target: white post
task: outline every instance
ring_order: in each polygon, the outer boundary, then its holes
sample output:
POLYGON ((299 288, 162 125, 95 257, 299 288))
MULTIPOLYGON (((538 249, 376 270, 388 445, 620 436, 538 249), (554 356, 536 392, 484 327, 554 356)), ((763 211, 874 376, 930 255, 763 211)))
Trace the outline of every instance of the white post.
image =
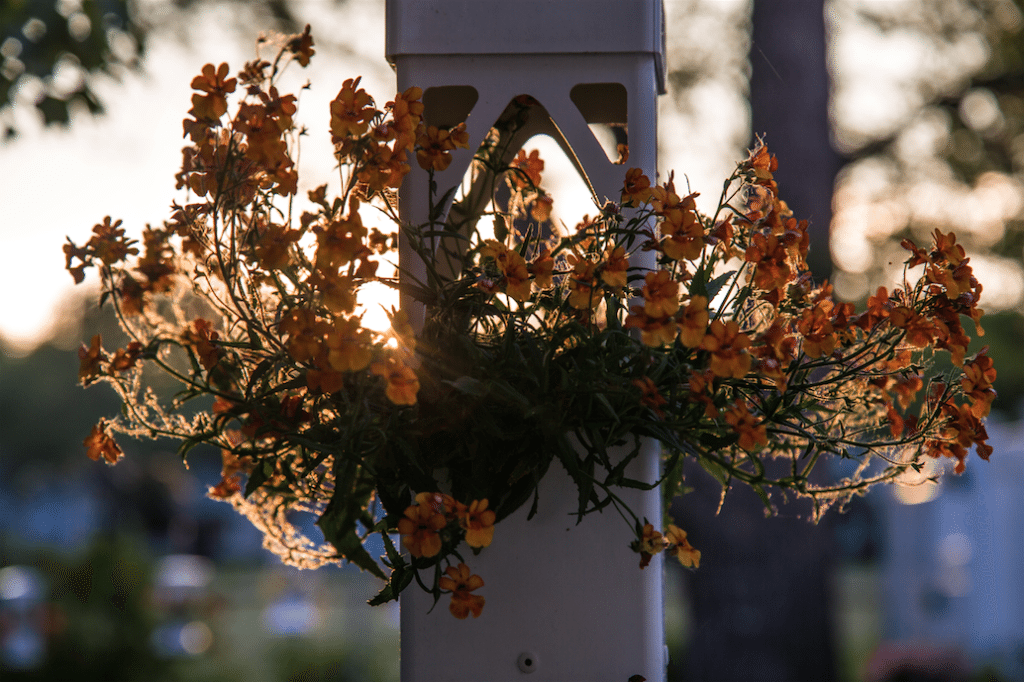
MULTIPOLYGON (((656 174, 657 95, 664 91, 663 18, 660 0, 387 0, 387 57, 396 68, 399 91, 414 86, 423 87, 426 123, 450 125, 465 119, 473 151, 515 96, 530 95, 549 116, 531 119, 517 143, 541 131, 556 139, 590 181, 600 199, 619 200, 626 168, 639 167, 653 180, 656 174), (629 157, 627 165, 612 164, 588 127, 588 123, 627 124, 629 157)), ((402 680, 408 682, 531 680, 625 682, 635 674, 654 682, 665 679, 665 661, 660 554, 641 572, 638 555, 628 549, 633 530, 610 508, 575 525, 576 492, 569 476, 555 463, 541 484, 538 514, 527 523, 525 508, 498 524, 492 545, 476 557, 467 557, 473 572, 484 577, 486 604, 482 616, 461 621, 450 616, 445 599, 430 614, 431 598, 413 585, 403 593, 401 601, 402 680)), ((427 174, 414 166, 400 190, 402 220, 418 225, 428 221, 427 174)), ((621 495, 634 511, 656 523, 661 519, 660 492, 627 490, 621 495)), ((451 166, 434 176, 441 193, 460 182, 470 165, 472 151, 456 150, 451 166)), ((650 442, 630 474, 653 483, 659 472, 659 447, 650 442)))

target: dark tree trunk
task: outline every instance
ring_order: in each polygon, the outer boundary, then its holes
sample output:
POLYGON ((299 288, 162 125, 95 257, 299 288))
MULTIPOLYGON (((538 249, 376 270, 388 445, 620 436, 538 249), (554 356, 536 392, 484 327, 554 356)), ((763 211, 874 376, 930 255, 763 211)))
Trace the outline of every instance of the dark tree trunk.
POLYGON ((831 145, 828 105, 829 83, 826 60, 827 52, 824 19, 824 0, 754 0, 752 30, 750 95, 753 135, 764 135, 771 152, 777 155, 781 166, 776 176, 782 197, 788 204, 797 218, 809 220, 811 233, 810 265, 818 281, 831 275, 831 262, 828 239, 835 179, 841 164, 841 158, 831 145))
MULTIPOLYGON (((829 586, 833 561, 830 538, 825 526, 812 526, 806 505, 781 505, 779 516, 765 519, 763 505, 752 491, 740 488, 729 493, 721 513, 715 516, 720 486, 696 464, 688 470, 687 484, 698 489, 675 503, 672 513, 703 553, 701 568, 686 578, 696 620, 684 667, 686 680, 812 682, 837 679, 829 586)), ((831 148, 828 109, 829 81, 826 66, 824 0, 754 0, 753 37, 750 56, 752 125, 755 135, 764 135, 771 152, 779 157, 780 169, 776 175, 782 196, 798 218, 811 221, 811 267, 819 281, 832 271, 828 240, 833 188, 841 157, 831 148)))

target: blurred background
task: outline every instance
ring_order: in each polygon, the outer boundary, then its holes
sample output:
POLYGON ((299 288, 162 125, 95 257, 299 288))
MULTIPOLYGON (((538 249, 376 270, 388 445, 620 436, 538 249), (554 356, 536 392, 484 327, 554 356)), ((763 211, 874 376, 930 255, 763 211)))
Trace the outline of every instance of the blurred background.
MULTIPOLYGON (((989 429, 996 451, 987 465, 973 456, 964 475, 921 486, 880 488, 814 527, 798 507, 767 520, 739 490, 716 517, 717 495, 692 474, 698 492, 674 504, 673 513, 705 555, 700 572, 666 569, 666 617, 674 680, 1024 680, 1024 440, 1020 425, 1024 364, 1024 14, 1019 0, 666 0, 669 93, 660 100, 660 168, 702 195, 705 209, 755 135, 763 135, 782 164, 777 176, 784 199, 813 226, 812 267, 843 299, 859 301, 901 276, 900 240, 908 235, 925 244, 934 228, 956 231, 984 288, 985 335, 970 352, 989 344, 999 372, 997 400, 989 429)), ((262 31, 296 32, 311 23, 317 52, 309 70, 291 72, 296 91, 308 78, 314 85, 301 93, 299 119, 309 128, 300 159, 300 194, 332 178, 327 105, 344 79, 362 74, 364 87, 383 103, 394 93, 394 76, 384 59, 384 0, 0 0, 0 469, 0 677, 4 680, 398 680, 397 609, 365 606, 378 585, 348 566, 304 573, 283 566, 260 546, 260 535, 228 506, 203 497, 219 477, 218 453, 194 451, 184 469, 172 443, 122 443, 128 456, 113 469, 85 458, 82 440, 99 418, 119 409, 112 391, 77 388, 78 346, 97 332, 114 335, 113 321, 87 305, 88 293, 62 269, 65 234, 80 242, 105 215, 123 219, 130 234, 167 218, 182 144, 180 122, 189 105, 191 79, 207 61, 242 67, 262 31)), ((558 198, 577 181, 550 141, 539 140, 558 217, 571 226, 587 206, 558 198)))

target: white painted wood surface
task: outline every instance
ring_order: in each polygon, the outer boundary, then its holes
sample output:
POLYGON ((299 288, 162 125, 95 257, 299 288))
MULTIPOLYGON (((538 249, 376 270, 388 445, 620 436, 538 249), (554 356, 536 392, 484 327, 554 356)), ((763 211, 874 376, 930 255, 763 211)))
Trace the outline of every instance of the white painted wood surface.
MULTIPOLYGON (((496 526, 494 543, 475 558, 467 551, 467 563, 486 583, 478 592, 487 599, 482 616, 459 621, 448 612, 446 595, 430 614, 431 598, 412 586, 401 597, 402 678, 404 682, 604 681, 624 682, 638 673, 651 682, 665 679, 665 657, 660 554, 643 572, 638 568, 639 556, 628 549, 633 531, 611 508, 575 524, 576 489, 559 464, 553 463, 541 486, 539 514, 527 523, 525 508, 496 526)), ((472 86, 478 98, 466 121, 473 151, 514 96, 531 95, 551 116, 532 119, 516 141, 520 145, 539 132, 551 135, 590 179, 599 198, 618 201, 626 168, 639 167, 654 181, 656 174, 657 95, 664 90, 663 28, 661 0, 387 0, 387 57, 397 70, 398 89, 472 86), (625 88, 629 146, 629 164, 613 165, 593 135, 581 107, 601 116, 600 88, 579 108, 569 94, 579 84, 619 84, 625 88)), ((426 222, 428 202, 427 174, 414 166, 399 194, 402 219, 416 224, 426 222)), ((660 492, 629 491, 622 496, 636 513, 657 522, 661 517, 660 492)), ((450 167, 434 176, 441 193, 460 182, 472 158, 472 151, 456 150, 450 167)), ((633 476, 655 481, 661 464, 657 443, 649 443, 635 465, 633 476)), ((427 98, 426 121, 443 116, 427 98)), ((415 257, 403 259, 403 268, 415 268, 415 257)))

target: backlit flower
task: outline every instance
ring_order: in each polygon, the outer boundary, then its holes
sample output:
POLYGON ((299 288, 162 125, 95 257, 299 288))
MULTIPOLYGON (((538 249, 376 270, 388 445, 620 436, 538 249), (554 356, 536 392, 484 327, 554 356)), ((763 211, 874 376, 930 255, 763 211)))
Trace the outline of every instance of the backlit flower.
POLYGON ((707 330, 709 322, 709 313, 707 307, 708 301, 707 297, 695 295, 690 300, 678 317, 679 337, 681 342, 688 348, 695 348, 701 345, 707 330))
POLYGON ((610 287, 617 289, 625 288, 627 284, 627 276, 629 265, 628 256, 624 247, 618 246, 616 247, 609 247, 605 254, 605 260, 601 268, 601 278, 604 283, 610 287))
POLYGON ((114 439, 109 435, 105 421, 101 420, 91 431, 84 441, 87 456, 94 461, 103 459, 110 464, 116 463, 124 454, 114 439))
POLYGON ((699 568, 701 553, 699 550, 694 549, 687 539, 687 533, 673 524, 669 524, 665 532, 664 539, 667 544, 667 553, 671 556, 676 557, 684 567, 693 568, 699 568))
POLYGON ((528 156, 524 150, 520 149, 517 155, 510 164, 511 170, 509 176, 517 189, 523 189, 529 187, 538 188, 541 183, 541 173, 544 169, 545 163, 540 157, 539 150, 531 150, 528 156))
POLYGON ((353 372, 361 370, 368 366, 372 358, 371 340, 369 331, 362 328, 358 318, 337 318, 332 329, 327 335, 325 341, 328 362, 332 370, 343 372, 353 372))
POLYGON ((651 186, 650 181, 640 168, 631 168, 626 173, 623 190, 621 196, 621 203, 625 206, 639 206, 649 201, 651 194, 651 186))
POLYGON ((372 373, 384 377, 386 381, 386 396, 393 404, 406 406, 416 404, 417 396, 420 386, 419 381, 414 371, 403 362, 392 358, 386 361, 378 361, 373 363, 370 368, 372 373))
POLYGON ((403 546, 414 557, 429 558, 435 556, 441 551, 442 545, 441 537, 438 532, 447 525, 447 521, 443 513, 438 512, 429 504, 418 503, 405 508, 404 517, 398 521, 398 530, 401 536, 403 546))
POLYGON ((335 98, 330 104, 330 128, 333 138, 337 141, 350 136, 361 135, 367 131, 370 122, 377 113, 376 109, 372 106, 372 99, 362 88, 358 88, 360 78, 345 80, 341 89, 335 98))
POLYGON ((78 352, 78 356, 80 361, 79 372, 79 378, 84 384, 88 384, 101 374, 100 364, 106 357, 101 346, 101 335, 97 334, 92 337, 89 348, 82 344, 78 352))

